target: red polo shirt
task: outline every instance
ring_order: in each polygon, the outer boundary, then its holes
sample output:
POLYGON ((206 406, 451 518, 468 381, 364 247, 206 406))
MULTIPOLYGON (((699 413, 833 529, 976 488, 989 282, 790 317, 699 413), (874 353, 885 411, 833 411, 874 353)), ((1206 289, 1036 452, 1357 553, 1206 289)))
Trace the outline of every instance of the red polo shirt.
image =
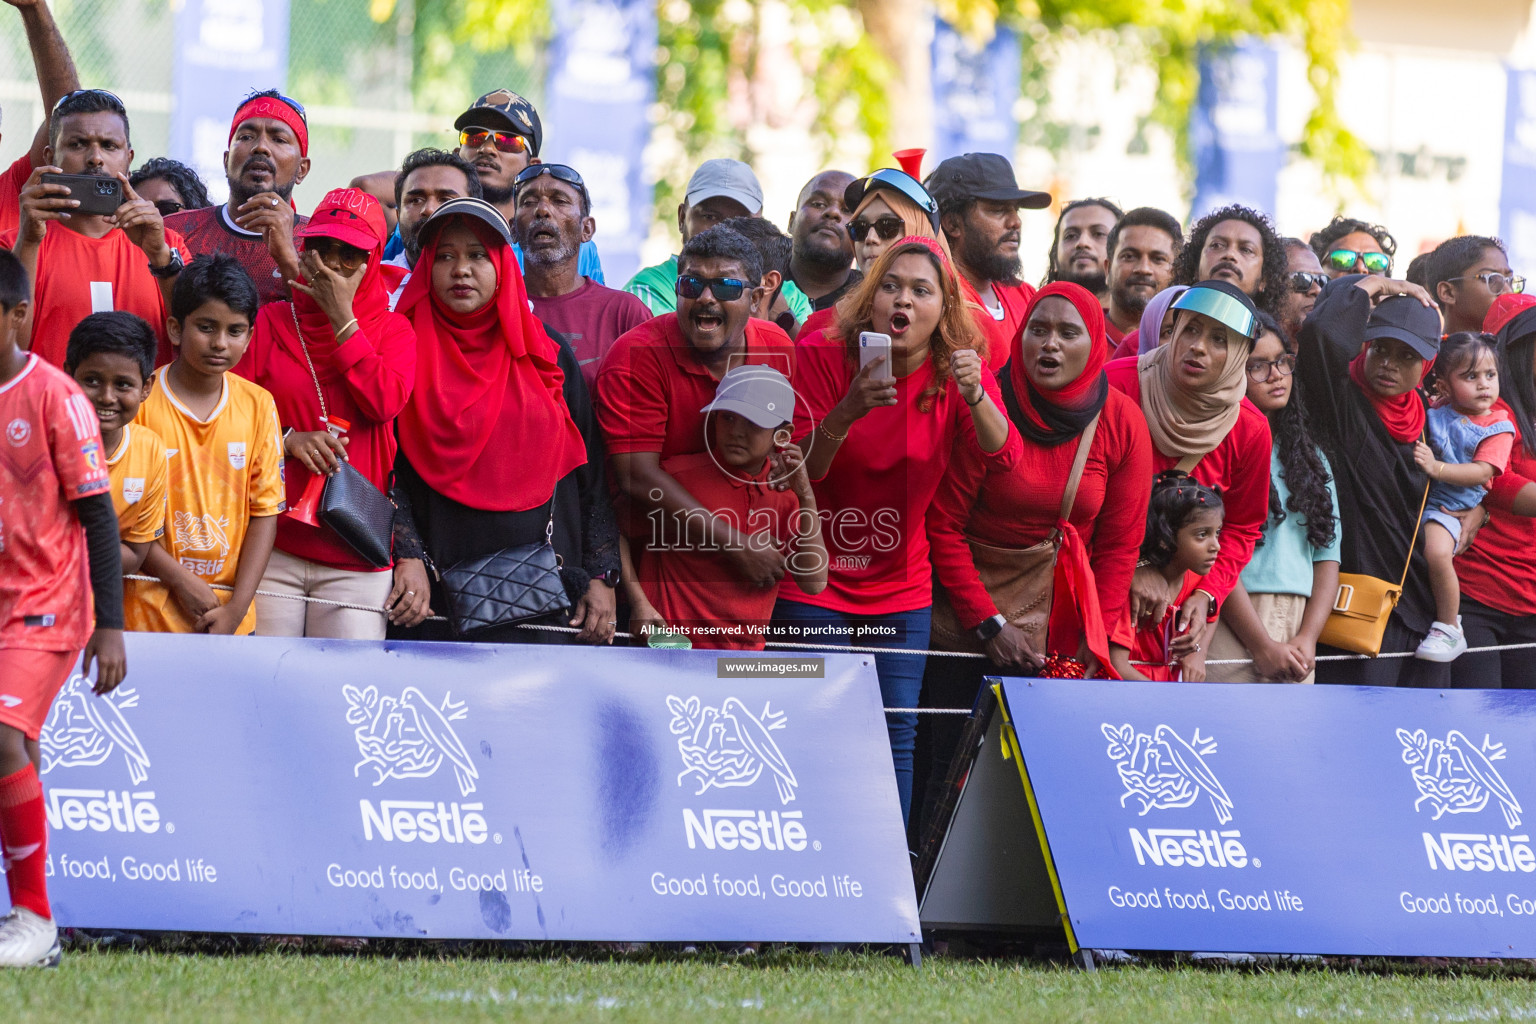
MULTIPOLYGON (((596 380, 595 399, 596 413, 610 453, 657 452, 664 458, 707 451, 705 416, 701 410, 714 399, 718 381, 700 360, 679 327, 677 314, 671 312, 647 321, 620 337, 603 358, 596 380)), ((795 346, 781 328, 770 322, 754 318, 747 320, 744 364, 770 365, 793 378, 795 346)))
MULTIPOLYGON (((689 545, 687 518, 682 521, 666 520, 660 536, 654 537, 639 557, 637 572, 642 589, 670 628, 689 637, 695 648, 762 650, 779 587, 763 588, 740 578, 726 558, 718 552, 689 545)), ((717 461, 713 453, 703 452, 666 459, 661 464, 703 507, 733 523, 739 530, 785 552, 792 538, 799 500, 790 490, 778 491, 767 484, 768 470, 766 463, 759 473, 744 479, 717 461)))

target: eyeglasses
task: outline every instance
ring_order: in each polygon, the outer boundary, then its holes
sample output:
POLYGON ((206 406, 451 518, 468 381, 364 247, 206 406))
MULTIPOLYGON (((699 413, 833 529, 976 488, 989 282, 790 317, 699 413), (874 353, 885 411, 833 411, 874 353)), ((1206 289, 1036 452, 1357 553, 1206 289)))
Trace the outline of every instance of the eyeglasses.
MULTIPOLYGON (((1515 294, 1522 294, 1525 288, 1526 280, 1523 276, 1516 275, 1507 277, 1497 272, 1484 272, 1473 276, 1478 280, 1482 282, 1492 294, 1499 295, 1507 292, 1515 294)), ((1465 276, 1451 278, 1446 280, 1454 281, 1467 280, 1465 276)))
POLYGON ((579 173, 567 165, 550 163, 536 163, 525 168, 514 178, 514 188, 517 188, 546 174, 575 187, 585 195, 587 191, 584 181, 579 173))
POLYGON ((525 153, 528 149, 528 142, 522 135, 508 131, 486 129, 481 127, 468 127, 459 133, 460 146, 475 149, 483 147, 488 140, 494 140, 495 148, 501 153, 525 153))
POLYGON ((174 200, 164 199, 154 202, 155 206, 162 217, 168 217, 185 209, 184 204, 174 200))
POLYGON ((1296 360, 1293 355, 1286 354, 1274 360, 1249 360, 1246 366, 1246 371, 1249 379, 1255 383, 1265 383, 1272 379, 1277 372, 1280 377, 1291 376, 1294 372, 1296 360))
POLYGON ((1337 249, 1328 253, 1325 259, 1334 270, 1351 271, 1361 262, 1368 272, 1374 274, 1386 273, 1391 266, 1391 259, 1387 254, 1379 252, 1363 252, 1345 249, 1337 249))
POLYGON ((1292 272, 1289 279, 1290 287, 1293 292, 1304 294, 1315 288, 1321 288, 1327 284, 1329 279, 1325 273, 1297 272, 1292 272))
POLYGON ((675 289, 678 296, 683 299, 696 300, 708 289, 716 300, 722 302, 730 302, 739 298, 748 285, 744 280, 729 278, 703 278, 693 275, 682 275, 677 278, 675 289))
POLYGON ((895 216, 882 216, 872 222, 862 217, 855 219, 848 224, 847 230, 855 243, 864 241, 872 227, 876 231, 881 240, 890 241, 902 236, 906 231, 905 221, 895 216))
POLYGON ((126 114, 126 107, 122 99, 112 92, 102 89, 92 88, 72 91, 60 97, 52 109, 53 113, 57 113, 60 108, 71 99, 83 95, 96 95, 104 97, 114 105, 116 112, 126 114))
POLYGON ((368 252, 335 239, 320 237, 305 240, 305 249, 318 254, 323 259, 333 259, 341 264, 347 270, 354 270, 365 263, 369 256, 368 252))

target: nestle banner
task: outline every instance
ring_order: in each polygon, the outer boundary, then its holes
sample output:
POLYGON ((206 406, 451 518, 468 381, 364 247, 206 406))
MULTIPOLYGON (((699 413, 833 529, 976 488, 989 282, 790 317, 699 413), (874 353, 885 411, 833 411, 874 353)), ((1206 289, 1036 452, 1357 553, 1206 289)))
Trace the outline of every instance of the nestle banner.
POLYGON ((720 659, 706 652, 519 646, 404 644, 129 634, 130 675, 115 695, 97 699, 78 676, 61 693, 41 737, 50 837, 50 884, 56 914, 63 925, 123 929, 451 938, 918 942, 916 907, 876 676, 867 657, 720 659), (785 662, 819 662, 825 677, 794 679, 785 662))
POLYGON ((1001 682, 1076 943, 1082 947, 1335 954, 1536 957, 1536 853, 1526 803, 1536 804, 1536 693, 1210 684, 1098 683, 1006 679, 1001 682))

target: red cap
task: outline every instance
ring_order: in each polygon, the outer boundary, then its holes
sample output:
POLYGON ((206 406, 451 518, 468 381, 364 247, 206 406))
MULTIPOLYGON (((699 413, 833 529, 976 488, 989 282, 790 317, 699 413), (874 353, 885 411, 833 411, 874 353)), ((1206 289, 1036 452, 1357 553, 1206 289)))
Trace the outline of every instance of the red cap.
POLYGON ((1516 316, 1523 311, 1536 305, 1536 296, 1521 294, 1508 293, 1499 295, 1494 301, 1485 317, 1483 331, 1489 334, 1497 334, 1516 316))
POLYGON ((368 252, 383 245, 389 233, 381 205, 372 195, 355 188, 343 188, 329 191, 316 207, 308 222, 298 233, 299 238, 322 237, 333 238, 368 252))

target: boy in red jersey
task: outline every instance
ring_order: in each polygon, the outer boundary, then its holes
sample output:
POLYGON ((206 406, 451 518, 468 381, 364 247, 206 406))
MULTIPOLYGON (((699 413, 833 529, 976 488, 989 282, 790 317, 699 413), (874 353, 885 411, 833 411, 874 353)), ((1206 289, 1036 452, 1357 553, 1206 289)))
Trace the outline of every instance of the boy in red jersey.
POLYGON ((59 958, 58 937, 48 900, 45 877, 47 834, 37 740, 51 704, 84 649, 84 668, 97 664, 96 693, 110 692, 125 676, 121 573, 117 521, 109 491, 109 474, 94 408, 68 376, 16 344, 28 317, 28 281, 20 260, 0 249, 0 472, 0 846, 12 910, 0 923, 0 966, 55 966, 59 958), (95 632, 87 599, 93 592, 95 601, 95 632))

